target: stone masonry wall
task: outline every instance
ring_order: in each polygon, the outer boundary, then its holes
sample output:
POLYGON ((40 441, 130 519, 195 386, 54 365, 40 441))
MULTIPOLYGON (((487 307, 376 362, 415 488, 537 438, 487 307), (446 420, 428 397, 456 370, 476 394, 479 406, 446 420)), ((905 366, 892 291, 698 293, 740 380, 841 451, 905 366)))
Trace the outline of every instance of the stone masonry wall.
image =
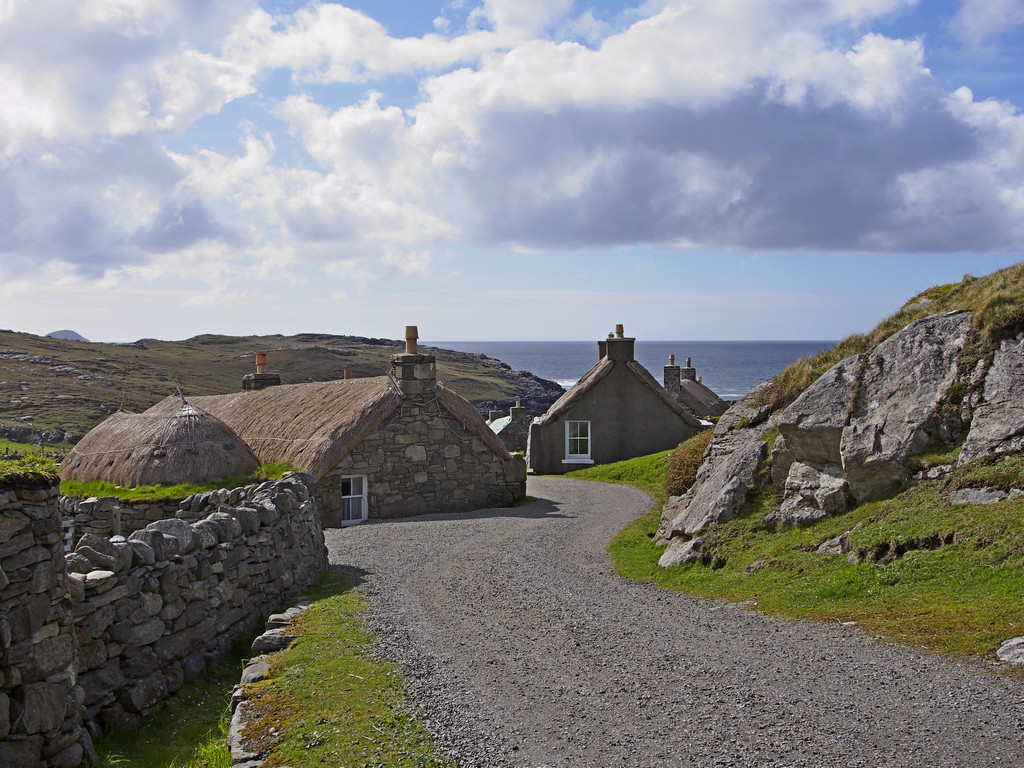
POLYGON ((60 523, 56 510, 57 488, 0 490, 0 686, 0 765, 22 768, 79 768, 92 748, 88 732, 82 728, 82 689, 76 685, 77 642, 73 624, 60 523))
POLYGON ((340 478, 351 475, 368 475, 369 518, 387 518, 437 512, 456 512, 488 507, 511 506, 525 494, 525 465, 520 458, 507 462, 494 453, 482 439, 465 431, 455 418, 441 410, 435 400, 420 404, 406 402, 401 413, 365 438, 357 448, 317 485, 317 494, 323 510, 325 527, 341 524, 335 518, 341 505, 340 478))
POLYGON ((249 630, 287 596, 312 584, 328 567, 318 508, 311 494, 312 477, 295 474, 284 480, 255 486, 237 506, 220 505, 218 510, 192 523, 179 519, 160 520, 128 536, 107 539, 87 533, 67 559, 74 617, 79 643, 79 678, 88 719, 132 725, 211 661, 225 652, 237 636, 249 630))
MULTIPOLYGON (((157 521, 125 538, 84 534, 72 554, 64 555, 57 490, 0 492, 0 752, 0 765, 27 768, 82 768, 91 749, 90 730, 107 721, 131 726, 215 658, 289 596, 313 583, 328 565, 312 477, 297 474, 280 481, 247 487, 234 506, 224 503, 193 522, 177 518, 157 521)), ((182 515, 193 516, 226 499, 208 494, 203 503, 182 502, 182 515)))
POLYGON ((60 497, 60 507, 65 539, 65 551, 72 551, 83 534, 90 533, 109 538, 115 535, 127 536, 137 530, 141 530, 153 522, 177 517, 194 521, 217 509, 221 504, 236 505, 258 490, 260 484, 231 489, 221 489, 193 495, 181 501, 125 501, 112 497, 92 497, 85 499, 68 496, 60 497))

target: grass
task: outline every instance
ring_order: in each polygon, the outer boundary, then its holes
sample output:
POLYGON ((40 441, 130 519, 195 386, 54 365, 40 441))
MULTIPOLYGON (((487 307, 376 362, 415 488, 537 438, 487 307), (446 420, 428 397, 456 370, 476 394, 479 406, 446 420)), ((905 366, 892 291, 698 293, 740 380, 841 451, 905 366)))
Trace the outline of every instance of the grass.
POLYGON ((232 689, 239 679, 244 657, 250 654, 248 647, 252 639, 251 635, 235 645, 230 656, 212 666, 182 689, 163 707, 145 719, 140 729, 106 728, 95 744, 100 759, 92 768, 230 768, 231 762, 227 744, 227 733, 230 722, 230 700, 232 689))
POLYGON ((992 658, 1001 642, 1024 633, 1024 497, 991 505, 952 506, 945 495, 950 488, 980 484, 998 485, 992 478, 1014 476, 1018 488, 1024 479, 1024 463, 1018 455, 999 462, 979 461, 958 469, 947 480, 925 481, 892 499, 866 504, 806 528, 767 530, 759 522, 774 500, 754 499, 742 518, 704 530, 701 561, 664 570, 656 565, 663 551, 651 543, 660 519, 656 512, 637 519, 613 540, 608 549, 620 575, 697 595, 753 603, 760 612, 792 618, 853 622, 875 635, 955 656, 992 658), (845 533, 859 562, 851 563, 846 555, 816 554, 819 544, 845 533))
POLYGON ((60 483, 61 494, 78 498, 101 497, 115 497, 122 501, 152 501, 157 502, 182 500, 194 494, 226 488, 234 488, 273 479, 280 479, 285 472, 294 471, 294 467, 286 462, 270 464, 262 464, 253 471, 236 475, 226 478, 199 484, 149 485, 127 488, 104 482, 86 482, 67 480, 60 483))
POLYGON ((672 449, 650 455, 603 465, 598 465, 566 473, 564 477, 635 486, 648 493, 660 508, 667 500, 665 481, 668 462, 672 449))
POLYGON ((57 464, 51 457, 37 453, 23 455, 18 458, 8 458, 0 457, 0 488, 19 486, 47 486, 56 485, 59 481, 57 474, 57 464))
POLYGON ((390 766, 397 768, 444 768, 454 765, 439 756, 431 737, 406 704, 403 682, 396 664, 374 659, 370 653, 376 639, 365 628, 364 617, 366 602, 351 589, 351 582, 340 576, 330 574, 317 586, 315 606, 302 614, 298 623, 300 638, 285 650, 271 657, 271 671, 267 678, 247 686, 248 703, 258 715, 245 732, 245 736, 271 748, 266 765, 293 767, 319 765, 359 767, 390 766))

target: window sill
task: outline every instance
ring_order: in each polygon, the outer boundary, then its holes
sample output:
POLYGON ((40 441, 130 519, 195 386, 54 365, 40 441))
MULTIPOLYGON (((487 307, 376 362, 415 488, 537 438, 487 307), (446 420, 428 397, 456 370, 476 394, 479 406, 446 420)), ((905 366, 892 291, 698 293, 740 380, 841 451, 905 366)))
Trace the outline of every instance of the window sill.
POLYGON ((562 464, 572 464, 593 465, 594 461, 590 459, 582 458, 566 458, 562 460, 562 464))

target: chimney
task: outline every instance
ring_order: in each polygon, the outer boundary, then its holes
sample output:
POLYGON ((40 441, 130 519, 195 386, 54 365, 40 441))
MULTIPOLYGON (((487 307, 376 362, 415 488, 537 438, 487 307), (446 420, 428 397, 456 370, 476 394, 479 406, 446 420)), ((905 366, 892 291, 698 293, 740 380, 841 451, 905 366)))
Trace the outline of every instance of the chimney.
POLYGON ((521 406, 519 398, 517 398, 514 406, 510 410, 509 414, 511 417, 513 423, 522 420, 526 418, 526 407, 521 406))
POLYGON ((345 368, 344 370, 343 368, 343 378, 344 380, 348 380, 352 378, 351 374, 351 370, 349 368, 345 368))
POLYGON ((632 361, 634 358, 634 348, 635 338, 624 337, 624 328, 622 324, 617 324, 615 328, 615 334, 609 336, 605 343, 607 351, 606 355, 610 360, 617 361, 632 361))
POLYGON ((499 409, 490 409, 487 421, 491 422, 496 421, 504 416, 503 411, 499 409))
POLYGON ((686 357, 686 365, 681 369, 680 373, 681 379, 694 380, 698 380, 696 375, 695 368, 692 367, 691 362, 691 357, 686 357))
POLYGON ((266 370, 267 353, 256 353, 255 358, 255 363, 256 373, 243 375, 242 386, 244 391, 259 390, 268 387, 278 385, 281 383, 280 375, 275 373, 267 373, 266 370))
POLYGON ((678 395, 681 387, 680 382, 680 367, 675 365, 675 355, 669 355, 669 365, 664 367, 664 375, 663 379, 665 388, 671 395, 678 395))
POLYGON ((420 354, 417 347, 418 333, 417 326, 406 326, 406 353, 391 356, 392 374, 397 383, 402 395, 406 399, 425 402, 434 399, 436 395, 436 368, 434 355, 420 354))

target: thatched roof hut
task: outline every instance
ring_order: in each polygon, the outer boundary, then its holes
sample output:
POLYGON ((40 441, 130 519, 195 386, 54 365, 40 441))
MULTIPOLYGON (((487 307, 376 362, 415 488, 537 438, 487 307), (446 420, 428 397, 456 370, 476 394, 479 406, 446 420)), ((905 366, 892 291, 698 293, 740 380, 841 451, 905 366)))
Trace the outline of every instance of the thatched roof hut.
POLYGON ((67 455, 60 467, 61 478, 88 482, 103 481, 126 487, 155 484, 171 485, 186 482, 197 482, 226 477, 254 469, 260 463, 253 452, 228 425, 203 409, 174 397, 175 408, 161 413, 133 413, 118 411, 90 431, 67 455))
MULTIPOLYGON (((260 390, 190 398, 192 402, 220 419, 238 434, 263 463, 287 462, 320 480, 333 469, 361 443, 366 436, 395 415, 402 408, 403 398, 389 377, 378 377, 275 386, 260 390)), ((511 457, 501 440, 488 428, 483 418, 469 402, 442 385, 438 385, 436 392, 437 405, 460 422, 469 432, 483 439, 496 454, 506 461, 511 457)), ((153 406, 145 414, 166 416, 173 410, 176 398, 170 397, 153 406)))

